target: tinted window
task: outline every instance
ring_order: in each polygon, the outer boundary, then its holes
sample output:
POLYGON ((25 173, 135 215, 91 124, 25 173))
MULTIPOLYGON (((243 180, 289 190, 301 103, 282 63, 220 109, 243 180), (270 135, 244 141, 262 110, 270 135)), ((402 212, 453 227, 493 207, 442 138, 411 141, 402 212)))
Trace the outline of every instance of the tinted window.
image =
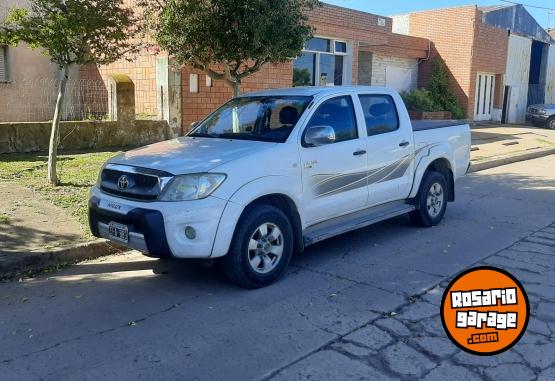
POLYGON ((331 40, 327 39, 317 38, 311 38, 306 44, 306 50, 325 52, 331 52, 331 40))
POLYGON ((336 142, 346 141, 347 140, 356 139, 358 136, 355 114, 351 97, 349 96, 342 96, 325 101, 315 112, 307 126, 307 127, 320 126, 330 126, 335 129, 336 142))
POLYGON ((397 110, 394 101, 390 95, 361 95, 359 96, 365 118, 368 137, 371 136, 396 131, 399 127, 399 122, 397 110))
POLYGON ((340 42, 336 41, 335 44, 335 52, 338 53, 346 53, 347 51, 347 44, 344 42, 340 42))

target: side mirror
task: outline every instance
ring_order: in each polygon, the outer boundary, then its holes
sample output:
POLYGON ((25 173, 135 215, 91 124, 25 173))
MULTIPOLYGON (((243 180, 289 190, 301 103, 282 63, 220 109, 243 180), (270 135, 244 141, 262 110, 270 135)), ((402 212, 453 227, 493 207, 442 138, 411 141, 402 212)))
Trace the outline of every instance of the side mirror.
POLYGON ((189 130, 192 130, 195 126, 196 128, 196 126, 198 122, 192 122, 189 127, 189 130))
POLYGON ((311 147, 316 147, 334 143, 336 141, 336 137, 334 128, 330 126, 314 126, 308 128, 305 133, 304 140, 304 145, 311 147))

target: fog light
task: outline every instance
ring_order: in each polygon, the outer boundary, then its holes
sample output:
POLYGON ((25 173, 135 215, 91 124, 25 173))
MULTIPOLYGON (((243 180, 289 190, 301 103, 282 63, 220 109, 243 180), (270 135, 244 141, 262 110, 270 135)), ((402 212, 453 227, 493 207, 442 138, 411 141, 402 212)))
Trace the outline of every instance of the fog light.
POLYGON ((189 226, 186 226, 184 230, 185 235, 188 239, 192 240, 196 238, 196 231, 193 227, 189 226))

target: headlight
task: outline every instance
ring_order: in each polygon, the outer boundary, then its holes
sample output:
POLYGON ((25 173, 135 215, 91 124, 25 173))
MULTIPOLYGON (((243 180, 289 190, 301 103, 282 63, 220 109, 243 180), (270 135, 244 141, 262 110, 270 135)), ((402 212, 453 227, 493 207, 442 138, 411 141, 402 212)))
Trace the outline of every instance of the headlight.
POLYGON ((177 176, 172 179, 164 191, 160 199, 162 201, 187 201, 203 199, 211 195, 223 182, 226 178, 226 174, 218 174, 207 173, 203 174, 194 174, 177 176))

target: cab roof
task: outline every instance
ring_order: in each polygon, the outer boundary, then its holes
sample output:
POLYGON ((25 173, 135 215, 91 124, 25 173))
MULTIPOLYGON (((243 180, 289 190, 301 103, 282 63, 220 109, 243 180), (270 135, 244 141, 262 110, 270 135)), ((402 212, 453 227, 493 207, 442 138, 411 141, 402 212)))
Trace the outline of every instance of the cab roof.
POLYGON ((324 96, 338 94, 351 91, 382 91, 386 93, 390 93, 395 90, 387 87, 367 86, 344 86, 322 87, 315 87, 311 86, 309 87, 299 87, 276 89, 265 90, 257 92, 248 93, 241 95, 241 97, 258 96, 324 96))

